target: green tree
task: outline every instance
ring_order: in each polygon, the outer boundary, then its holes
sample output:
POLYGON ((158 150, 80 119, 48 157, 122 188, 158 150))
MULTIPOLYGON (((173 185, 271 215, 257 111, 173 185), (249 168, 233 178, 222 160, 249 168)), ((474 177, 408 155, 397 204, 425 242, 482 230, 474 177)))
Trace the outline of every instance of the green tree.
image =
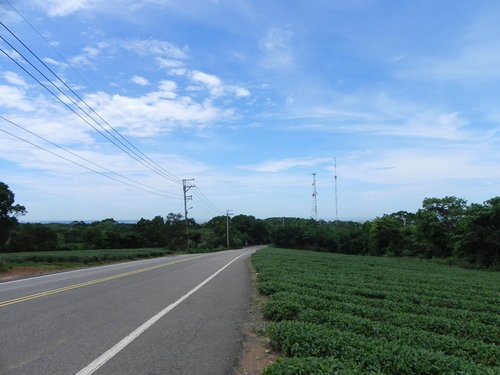
POLYGON ((383 217, 374 219, 369 226, 369 251, 371 255, 382 255, 386 254, 393 255, 400 255, 400 245, 402 241, 401 232, 401 222, 396 218, 385 214, 383 217))
POLYGON ((15 227, 18 222, 16 217, 20 215, 24 215, 26 211, 25 207, 18 204, 14 205, 15 199, 14 193, 10 190, 8 185, 0 181, 0 249, 3 250, 9 238, 10 232, 14 226, 15 227))
POLYGON ((50 226, 43 224, 21 224, 18 229, 12 231, 10 240, 9 241, 8 251, 18 252, 23 251, 49 251, 58 249, 57 234, 50 226))
POLYGON ((456 256, 467 258, 469 261, 488 266, 500 263, 500 197, 496 197, 486 201, 483 205, 477 204, 473 204, 467 211, 462 227, 462 235, 456 246, 456 256))
POLYGON ((423 202, 422 207, 417 213, 416 218, 417 234, 424 249, 424 253, 429 256, 446 257, 451 256, 454 245, 457 239, 457 232, 460 222, 464 217, 467 207, 465 199, 449 196, 442 198, 425 198, 423 202))

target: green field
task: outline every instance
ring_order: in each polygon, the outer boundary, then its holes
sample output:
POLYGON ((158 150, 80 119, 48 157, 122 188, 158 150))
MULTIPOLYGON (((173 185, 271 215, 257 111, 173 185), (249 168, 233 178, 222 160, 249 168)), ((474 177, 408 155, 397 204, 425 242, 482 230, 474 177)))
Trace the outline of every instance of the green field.
POLYGON ((273 346, 283 354, 283 358, 265 370, 263 375, 367 374, 500 374, 500 273, 462 269, 415 259, 404 259, 346 255, 270 248, 253 254, 252 262, 256 270, 259 292, 269 297, 264 310, 265 317, 272 321, 267 330, 273 346))
POLYGON ((116 249, 94 250, 58 251, 34 252, 0 253, 0 270, 15 267, 25 266, 34 267, 45 269, 66 268, 72 268, 80 266, 92 265, 145 258, 157 257, 172 254, 172 250, 160 248, 141 248, 137 249, 116 249))

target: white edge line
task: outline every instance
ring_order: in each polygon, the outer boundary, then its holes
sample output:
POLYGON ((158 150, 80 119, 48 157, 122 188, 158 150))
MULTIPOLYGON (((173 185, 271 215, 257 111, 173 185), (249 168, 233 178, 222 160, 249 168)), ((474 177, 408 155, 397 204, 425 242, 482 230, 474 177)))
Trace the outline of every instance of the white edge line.
POLYGON ((247 254, 247 252, 240 255, 228 263, 177 300, 159 312, 133 331, 112 347, 76 374, 77 375, 88 375, 92 374, 106 363, 155 323, 165 315, 210 281, 239 258, 247 254))
POLYGON ((158 257, 147 259, 142 259, 133 261, 123 262, 106 265, 98 266, 94 266, 73 270, 52 273, 44 275, 29 277, 15 280, 0 282, 0 287, 7 284, 26 281, 30 281, 36 279, 51 277, 86 271, 93 270, 97 271, 102 269, 114 267, 115 266, 132 265, 140 263, 152 262, 156 260, 165 259, 175 259, 180 257, 184 258, 193 255, 204 255, 204 253, 200 253, 198 254, 183 254, 171 256, 166 256, 158 257))

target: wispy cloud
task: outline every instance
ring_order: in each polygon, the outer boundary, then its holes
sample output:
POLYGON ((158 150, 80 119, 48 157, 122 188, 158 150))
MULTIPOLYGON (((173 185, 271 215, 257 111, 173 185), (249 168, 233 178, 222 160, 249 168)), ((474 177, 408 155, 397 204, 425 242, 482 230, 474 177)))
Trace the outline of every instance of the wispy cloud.
POLYGON ((37 0, 33 2, 40 8, 46 11, 48 16, 55 17, 62 16, 66 16, 72 13, 83 10, 89 9, 95 6, 98 2, 98 0, 37 0))
POLYGON ((265 36, 259 41, 259 47, 263 53, 262 66, 268 69, 277 70, 289 70, 295 66, 295 58, 292 46, 293 32, 287 28, 283 29, 273 28, 268 30, 265 36))
POLYGON ((468 140, 476 136, 471 131, 466 129, 467 122, 460 117, 458 113, 423 113, 421 114, 415 114, 415 117, 407 119, 389 119, 375 122, 371 121, 364 122, 359 120, 350 121, 340 120, 334 117, 330 118, 322 118, 320 123, 317 118, 311 118, 312 122, 286 126, 287 129, 302 131, 314 131, 332 133, 358 133, 411 138, 414 139, 423 138, 453 141, 468 140))
POLYGON ((455 111, 448 111, 442 108, 433 108, 417 102, 400 99, 386 93, 362 93, 364 94, 346 96, 338 95, 331 95, 330 104, 326 104, 328 99, 323 99, 321 104, 310 103, 306 100, 289 108, 282 109, 273 116, 281 121, 286 122, 285 129, 300 131, 313 131, 331 133, 359 133, 412 138, 435 139, 454 141, 472 139, 476 133, 466 118, 461 114, 455 111))
POLYGON ((87 46, 82 49, 81 53, 70 58, 69 62, 74 65, 93 65, 96 59, 101 56, 104 51, 111 46, 106 42, 100 42, 91 46, 87 46))
POLYGON ((120 10, 121 11, 135 12, 144 7, 150 5, 160 6, 170 4, 170 0, 108 0, 104 1, 100 0, 32 0, 33 5, 45 12, 50 17, 64 17, 69 16, 75 13, 86 11, 90 12, 99 11, 108 11, 108 12, 120 10))
POLYGON ((248 170, 258 172, 274 173, 300 167, 301 168, 310 167, 322 164, 330 163, 334 162, 332 158, 305 157, 306 158, 287 158, 276 160, 272 160, 257 164, 239 166, 240 169, 248 170))
POLYGON ((131 40, 125 40, 121 42, 121 47, 125 49, 136 53, 142 56, 151 56, 168 58, 173 59, 182 59, 186 58, 188 54, 187 47, 180 47, 172 43, 166 41, 155 39, 135 39, 131 40))
POLYGON ((438 52, 431 56, 425 56, 417 57, 399 72, 400 77, 438 81, 452 81, 459 84, 485 83, 500 80, 500 51, 498 47, 498 37, 500 30, 498 23, 498 13, 494 13, 477 20, 466 29, 461 36, 449 43, 450 47, 444 52, 438 52))
POLYGON ((442 147, 439 149, 427 147, 373 151, 360 155, 349 160, 339 163, 338 172, 342 179, 348 179, 377 184, 402 185, 427 184, 431 183, 440 184, 447 181, 496 180, 500 179, 500 152, 493 147, 483 144, 467 145, 442 147))

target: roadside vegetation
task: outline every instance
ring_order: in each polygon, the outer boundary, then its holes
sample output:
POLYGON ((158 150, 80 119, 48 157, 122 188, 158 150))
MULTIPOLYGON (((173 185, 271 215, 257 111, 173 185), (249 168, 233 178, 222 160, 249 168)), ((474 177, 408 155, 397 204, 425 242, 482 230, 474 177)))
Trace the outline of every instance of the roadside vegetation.
POLYGON ((500 276, 498 272, 461 269, 423 260, 357 256, 284 249, 269 248, 253 255, 252 261, 257 273, 258 291, 268 297, 263 316, 272 322, 266 331, 273 345, 284 357, 265 370, 263 375, 335 374, 500 374, 500 276))
POLYGON ((81 267, 103 264, 114 262, 140 259, 164 256, 173 253, 169 250, 160 248, 144 248, 140 249, 116 249, 94 250, 60 251, 32 252, 0 253, 0 266, 4 264, 4 270, 17 267, 34 267, 47 270, 81 267))

